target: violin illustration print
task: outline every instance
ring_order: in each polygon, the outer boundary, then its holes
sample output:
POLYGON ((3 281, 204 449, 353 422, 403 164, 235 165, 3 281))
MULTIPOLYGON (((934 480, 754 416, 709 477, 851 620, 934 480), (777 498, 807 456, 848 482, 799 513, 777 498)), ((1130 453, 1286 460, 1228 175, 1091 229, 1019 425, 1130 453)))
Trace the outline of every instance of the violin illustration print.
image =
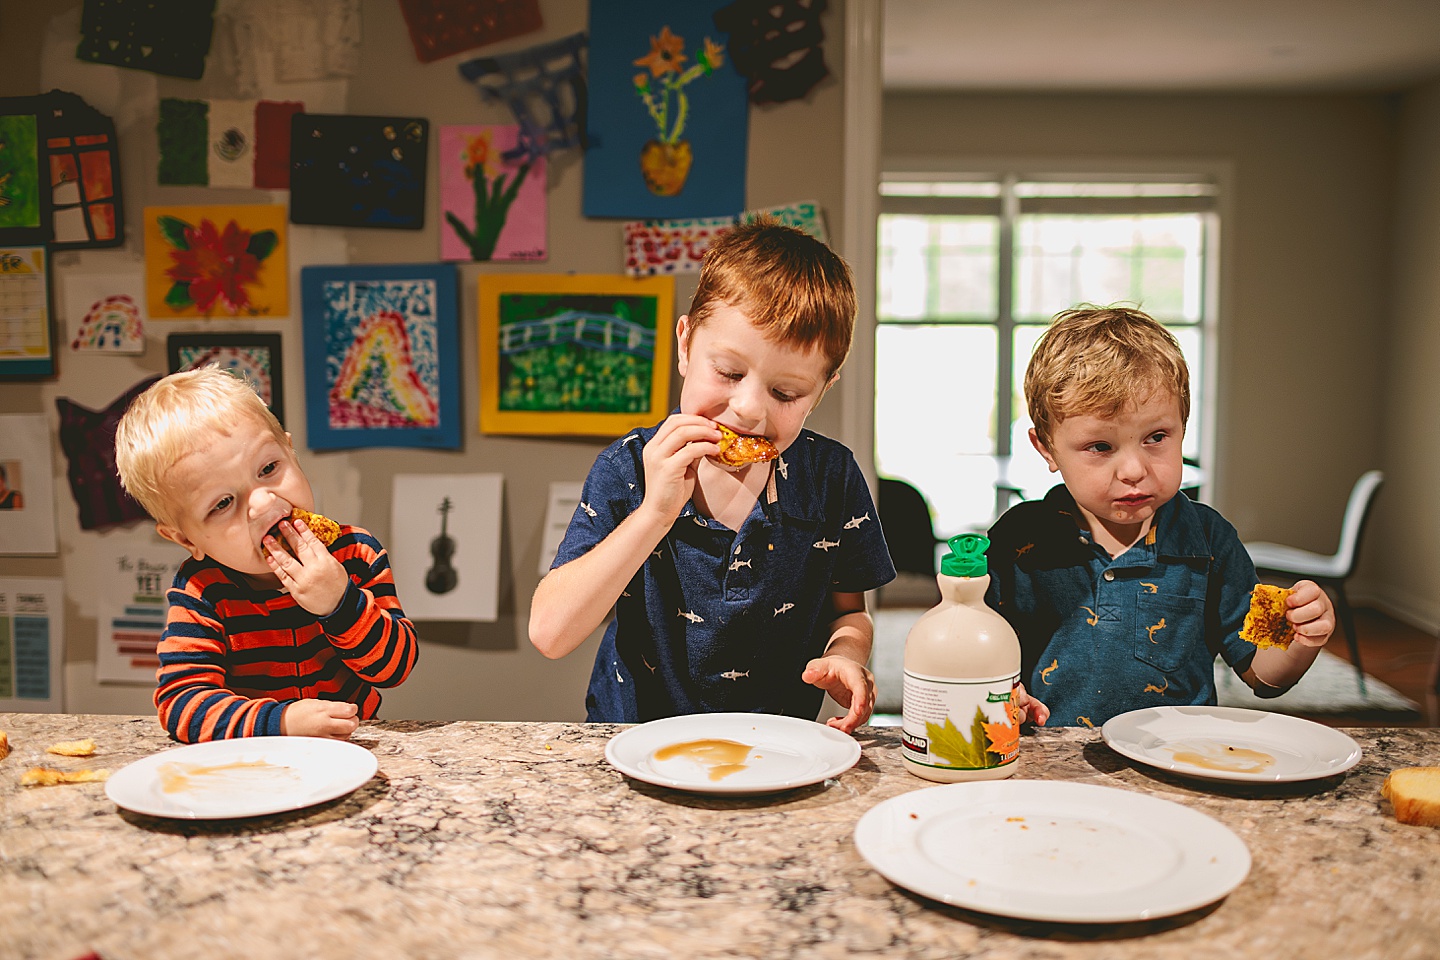
POLYGON ((438 509, 442 518, 440 534, 432 540, 430 547, 433 563, 426 575, 426 587, 431 593, 444 594, 454 589, 458 581, 458 576, 451 562, 455 549, 455 540, 447 534, 448 513, 452 508, 451 500, 447 495, 442 501, 438 509))

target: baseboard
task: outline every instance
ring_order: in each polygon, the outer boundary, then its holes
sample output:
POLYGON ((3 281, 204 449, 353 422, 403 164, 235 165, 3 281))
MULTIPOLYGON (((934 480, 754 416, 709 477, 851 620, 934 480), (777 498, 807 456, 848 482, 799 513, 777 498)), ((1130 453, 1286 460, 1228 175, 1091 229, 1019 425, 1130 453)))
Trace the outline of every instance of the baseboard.
POLYGON ((1373 608, 1422 632, 1433 634, 1440 633, 1440 604, 1435 598, 1418 596, 1392 587, 1382 592, 1373 592, 1364 589, 1347 591, 1353 606, 1373 608))

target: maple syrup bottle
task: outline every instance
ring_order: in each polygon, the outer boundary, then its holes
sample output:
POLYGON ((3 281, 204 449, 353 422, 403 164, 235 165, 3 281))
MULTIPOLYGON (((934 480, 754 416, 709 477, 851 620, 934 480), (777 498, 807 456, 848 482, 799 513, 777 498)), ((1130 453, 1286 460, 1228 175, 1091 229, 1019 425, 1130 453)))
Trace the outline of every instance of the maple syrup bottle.
POLYGON ((1020 719, 1011 701, 1019 681, 1021 653, 1017 636, 1006 620, 987 606, 984 597, 990 581, 985 553, 990 541, 977 534, 963 534, 949 539, 950 552, 944 556, 937 579, 942 598, 938 605, 921 616, 908 633, 904 653, 902 758, 907 770, 925 779, 946 782, 1010 777, 1018 768, 1020 719))

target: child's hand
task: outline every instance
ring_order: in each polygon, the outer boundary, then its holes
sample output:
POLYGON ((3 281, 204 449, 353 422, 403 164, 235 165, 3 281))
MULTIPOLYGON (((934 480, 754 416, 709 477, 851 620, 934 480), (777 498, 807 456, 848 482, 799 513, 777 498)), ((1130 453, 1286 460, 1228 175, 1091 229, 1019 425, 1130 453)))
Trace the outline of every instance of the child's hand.
POLYGON ((820 688, 830 695, 840 706, 848 708, 848 713, 843 717, 827 719, 826 724, 848 734, 870 719, 874 707, 875 695, 874 679, 870 670, 856 661, 840 655, 831 655, 810 660, 802 674, 802 681, 820 688))
POLYGON ((691 497, 695 486, 697 465, 705 456, 719 454, 720 431, 712 421, 695 415, 675 414, 667 418, 644 448, 643 457, 646 490, 642 507, 658 512, 665 524, 672 523, 691 497))
POLYGON ((1336 621, 1333 605, 1327 593, 1315 581, 1301 580, 1294 584, 1291 593, 1286 600, 1287 609, 1286 617, 1295 627, 1295 640, 1305 646, 1322 647, 1333 633, 1336 621))
POLYGON ((304 523, 288 519, 280 521, 278 527, 294 555, 287 551, 269 534, 264 539, 268 564, 297 603, 307 611, 318 616, 327 616, 335 611, 345 594, 349 581, 342 564, 331 555, 326 547, 304 523))
POLYGON ((1029 721, 1038 726, 1043 726, 1051 715, 1048 707, 1040 701, 1029 694, 1022 684, 1018 684, 1013 691, 1013 701, 1022 714, 1022 722, 1029 721))
POLYGON ((347 702, 306 699, 294 702, 285 708, 281 721, 281 731, 282 735, 319 737, 346 740, 357 729, 359 722, 357 704, 347 702))

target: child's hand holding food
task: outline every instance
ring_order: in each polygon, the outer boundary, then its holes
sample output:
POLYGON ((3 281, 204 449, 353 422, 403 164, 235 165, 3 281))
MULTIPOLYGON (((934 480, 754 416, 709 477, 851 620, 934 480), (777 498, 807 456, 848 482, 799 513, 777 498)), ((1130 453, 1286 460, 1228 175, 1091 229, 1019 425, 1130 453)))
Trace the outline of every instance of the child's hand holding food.
POLYGON ((297 508, 293 516, 278 523, 274 532, 263 539, 269 565, 285 588, 302 608, 319 616, 327 616, 337 609, 350 582, 342 564, 330 554, 327 543, 317 533, 317 528, 332 544, 339 532, 338 523, 297 508))

